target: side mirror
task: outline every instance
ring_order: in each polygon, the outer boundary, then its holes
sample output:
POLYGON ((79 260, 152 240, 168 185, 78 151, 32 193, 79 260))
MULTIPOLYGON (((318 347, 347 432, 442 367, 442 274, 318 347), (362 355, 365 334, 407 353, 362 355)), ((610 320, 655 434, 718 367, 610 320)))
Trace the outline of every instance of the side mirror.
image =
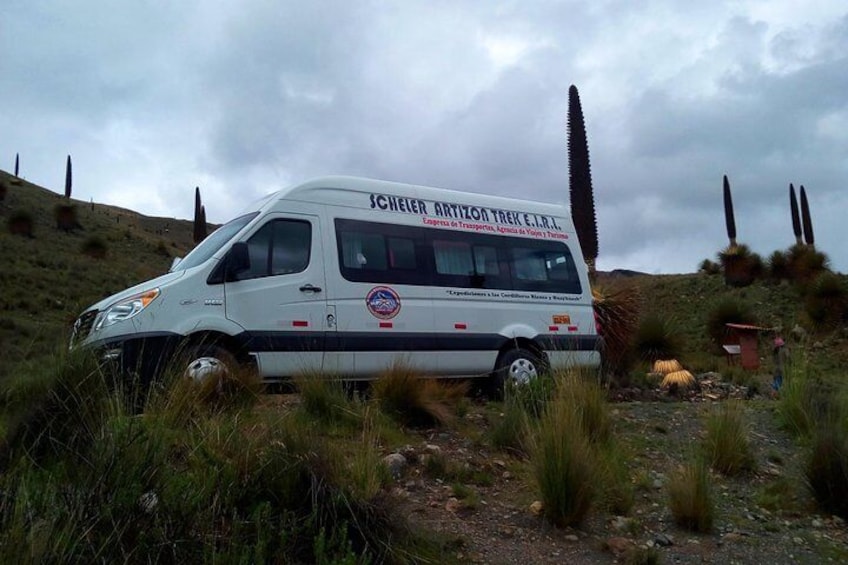
POLYGON ((235 275, 250 269, 250 259, 247 242, 235 242, 226 256, 226 262, 227 280, 233 280, 235 275))
POLYGON ((173 272, 177 266, 182 260, 182 258, 180 257, 174 257, 172 263, 170 267, 169 272, 173 272))

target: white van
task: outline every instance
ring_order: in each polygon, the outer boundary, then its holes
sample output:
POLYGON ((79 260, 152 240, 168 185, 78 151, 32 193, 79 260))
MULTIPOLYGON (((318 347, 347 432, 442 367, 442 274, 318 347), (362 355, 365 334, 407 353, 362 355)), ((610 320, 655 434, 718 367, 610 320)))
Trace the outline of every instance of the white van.
POLYGON ((72 344, 96 348, 128 370, 137 370, 150 378, 163 368, 178 351, 185 374, 197 378, 243 363, 252 364, 267 382, 303 373, 320 373, 354 379, 367 379, 399 361, 428 374, 443 376, 489 376, 526 382, 546 367, 599 366, 600 354, 587 271, 567 208, 548 204, 350 177, 319 178, 272 194, 211 234, 168 273, 107 298, 86 310, 74 324, 72 344))

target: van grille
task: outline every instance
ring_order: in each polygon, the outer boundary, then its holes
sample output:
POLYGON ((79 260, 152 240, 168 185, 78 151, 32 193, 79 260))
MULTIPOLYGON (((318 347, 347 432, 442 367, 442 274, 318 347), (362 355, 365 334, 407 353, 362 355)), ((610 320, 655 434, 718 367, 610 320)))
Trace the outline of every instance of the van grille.
POLYGON ((85 339, 91 331, 93 324, 98 312, 97 310, 93 310, 84 313, 75 321, 71 339, 71 344, 74 344, 85 339))

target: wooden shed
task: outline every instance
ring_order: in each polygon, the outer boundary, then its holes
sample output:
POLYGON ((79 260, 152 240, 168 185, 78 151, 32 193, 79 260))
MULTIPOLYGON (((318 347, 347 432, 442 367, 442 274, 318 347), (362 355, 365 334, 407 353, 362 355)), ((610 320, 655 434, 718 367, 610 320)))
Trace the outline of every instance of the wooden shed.
POLYGON ((733 363, 738 359, 741 366, 747 370, 757 370, 760 366, 760 360, 758 346, 760 332, 772 332, 776 329, 744 324, 726 323, 727 331, 722 347, 727 354, 729 363, 733 363))

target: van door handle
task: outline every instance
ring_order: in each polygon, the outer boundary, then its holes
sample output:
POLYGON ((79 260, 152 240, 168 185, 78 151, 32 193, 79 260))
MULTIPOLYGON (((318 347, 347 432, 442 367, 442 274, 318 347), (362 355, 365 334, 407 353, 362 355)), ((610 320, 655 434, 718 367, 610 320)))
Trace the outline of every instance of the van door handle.
POLYGON ((323 290, 319 287, 314 286, 311 284, 306 284, 306 285, 299 287, 299 290, 303 292, 320 292, 323 290))

